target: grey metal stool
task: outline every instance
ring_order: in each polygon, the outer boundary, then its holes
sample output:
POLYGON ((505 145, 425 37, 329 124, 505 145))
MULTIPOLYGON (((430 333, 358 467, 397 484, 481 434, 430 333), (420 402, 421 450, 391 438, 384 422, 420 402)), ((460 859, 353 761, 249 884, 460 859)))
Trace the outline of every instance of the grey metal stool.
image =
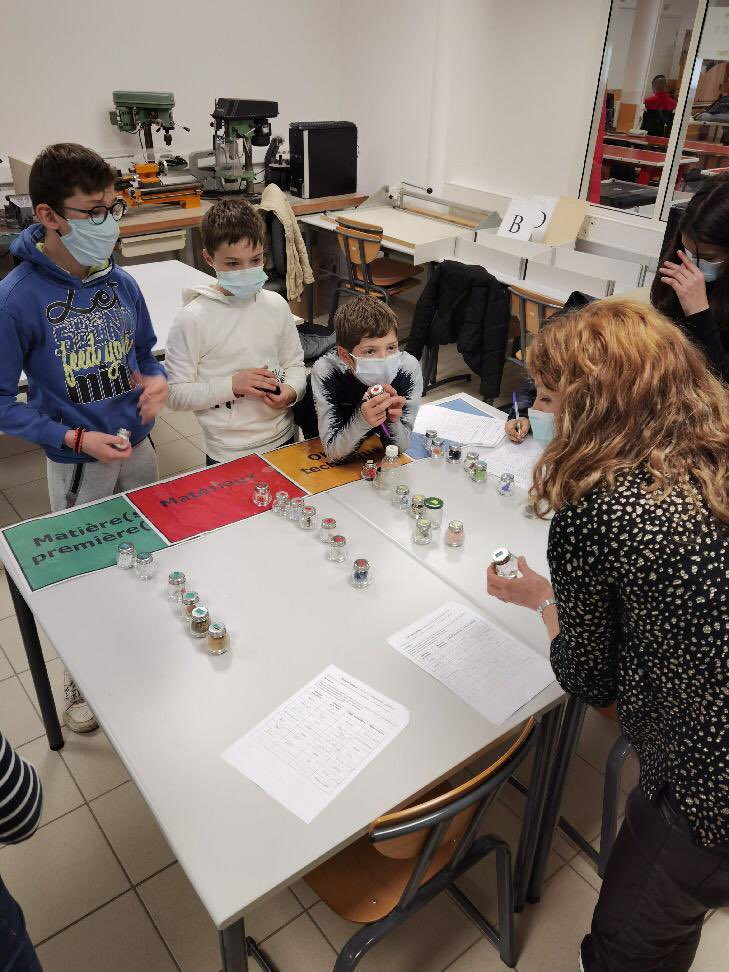
POLYGON ((513 922, 513 886, 510 847, 498 835, 477 835, 483 818, 512 773, 519 767, 538 741, 541 728, 530 718, 507 751, 474 778, 451 790, 447 785, 436 788, 423 802, 380 818, 372 824, 369 833, 306 876, 305 880, 327 905, 345 919, 363 924, 339 952, 334 972, 350 972, 371 948, 445 890, 499 951, 502 961, 511 968, 516 964, 513 922), (493 851, 496 857, 498 896, 498 926, 494 927, 454 883, 493 851))

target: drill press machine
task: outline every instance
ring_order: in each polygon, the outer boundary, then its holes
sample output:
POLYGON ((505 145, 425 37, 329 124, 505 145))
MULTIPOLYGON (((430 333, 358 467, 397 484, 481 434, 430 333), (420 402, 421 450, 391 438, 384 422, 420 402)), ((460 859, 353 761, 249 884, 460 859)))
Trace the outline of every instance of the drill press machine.
POLYGON ((191 152, 189 159, 189 169, 202 184, 204 196, 216 196, 242 194, 250 201, 257 201, 254 190, 255 176, 253 166, 253 146, 267 147, 271 142, 271 128, 270 119, 278 116, 278 102, 229 98, 217 98, 213 112, 211 126, 214 130, 212 151, 191 152), (212 164, 201 164, 203 159, 210 160, 212 155, 212 164))
MULTIPOLYGON (((114 109, 110 113, 110 122, 121 131, 139 135, 145 162, 133 164, 128 175, 123 175, 117 186, 129 206, 179 206, 183 208, 200 206, 201 187, 195 178, 182 179, 171 183, 163 183, 162 178, 167 172, 166 163, 162 158, 158 164, 155 158, 152 129, 155 125, 157 133, 164 131, 164 143, 170 147, 172 140, 172 132, 176 126, 171 112, 175 104, 174 95, 170 92, 113 91, 114 109)), ((178 126, 188 131, 187 126, 178 126)))

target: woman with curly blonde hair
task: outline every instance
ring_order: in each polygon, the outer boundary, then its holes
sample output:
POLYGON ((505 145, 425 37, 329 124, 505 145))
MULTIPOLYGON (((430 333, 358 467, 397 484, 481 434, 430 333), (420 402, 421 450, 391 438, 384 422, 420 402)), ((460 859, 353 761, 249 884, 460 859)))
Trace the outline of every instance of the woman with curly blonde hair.
POLYGON ((705 359, 680 330, 654 309, 631 301, 597 302, 544 327, 532 345, 529 362, 537 387, 537 409, 554 414, 554 434, 535 473, 531 496, 543 517, 553 511, 548 550, 551 582, 532 571, 521 558, 519 579, 502 579, 489 567, 488 591, 505 601, 540 611, 551 639, 551 662, 561 687, 588 704, 604 707, 616 702, 621 728, 640 759, 640 784, 629 797, 624 822, 610 858, 589 935, 583 940, 580 959, 585 972, 648 970, 683 972, 692 966, 706 910, 729 905, 729 390, 707 370, 705 359))

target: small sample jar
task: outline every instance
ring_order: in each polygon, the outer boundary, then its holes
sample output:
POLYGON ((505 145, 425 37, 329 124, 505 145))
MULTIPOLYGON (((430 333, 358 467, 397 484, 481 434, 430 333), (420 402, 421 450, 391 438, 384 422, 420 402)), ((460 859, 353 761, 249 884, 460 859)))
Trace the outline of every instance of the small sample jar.
POLYGON ((288 512, 288 516, 291 521, 298 523, 301 518, 304 506, 304 501, 300 498, 293 498, 290 502, 288 512))
POLYGON ((135 566, 136 550, 134 544, 127 542, 123 542, 118 545, 117 552, 117 566, 121 569, 125 570, 130 569, 135 566))
POLYGON ((439 529, 442 524, 444 505, 444 501, 437 497, 427 497, 424 502, 424 511, 423 515, 430 521, 434 530, 439 529))
POLYGON ((336 533, 336 519, 332 517, 324 517, 321 521, 318 534, 319 540, 325 544, 329 544, 332 538, 336 533))
POLYGON ((316 526, 316 508, 312 505, 304 505, 301 512, 301 516, 298 521, 299 528, 306 531, 314 530, 316 526))
POLYGON ((168 578, 168 599, 173 602, 180 602, 182 597, 186 590, 186 576, 184 572, 180 571, 174 571, 169 573, 168 578))
POLYGON ((512 498, 515 494, 514 477, 513 473, 505 472, 501 474, 496 486, 497 491, 499 495, 506 498, 512 498))
POLYGON ((419 545, 425 545, 430 543, 432 538, 432 525, 429 519, 425 517, 420 517, 415 522, 414 532, 412 536, 413 542, 419 545))
POLYGON ((190 634, 195 638, 204 638, 207 634, 210 627, 210 616, 206 607, 199 605, 192 610, 190 617, 190 634))
POLYGON ((259 507, 264 508, 270 506, 272 502, 271 492, 268 484, 264 482, 258 482, 255 487, 253 497, 253 504, 259 507))
POLYGON ((219 655, 227 652, 230 646, 230 639, 224 624, 220 622, 215 622, 209 625, 207 633, 207 649, 210 654, 215 655, 219 655))
POLYGON ((465 458, 463 462, 464 466, 464 471, 469 474, 471 468, 476 461, 479 461, 479 455, 478 451, 473 450, 466 453, 465 458))
POLYGON ((372 484, 375 489, 382 489, 384 484, 384 480, 382 478, 382 474, 381 467, 377 465, 374 478, 372 480, 372 484))
POLYGON ((518 573, 518 567, 517 560, 507 548, 497 548, 493 554, 493 561, 498 575, 504 578, 513 579, 517 577, 518 573))
POLYGON ((413 494, 410 506, 410 515, 416 519, 420 518, 424 512, 424 508, 425 496, 422 494, 413 494))
POLYGON ((136 576, 141 580, 146 581, 153 579, 156 569, 153 553, 141 551, 137 553, 134 566, 136 576))
POLYGON ((273 506, 273 510, 277 515, 287 517, 290 503, 288 491, 278 491, 275 495, 273 506))
POLYGON ((347 557, 347 544, 346 539, 343 535, 337 534, 332 537, 330 541, 328 553, 328 560, 335 563, 341 563, 345 561, 347 557))
POLYGON ((465 538, 464 530, 462 521, 454 520, 449 523, 446 533, 445 540, 446 545, 454 548, 463 546, 465 538))
POLYGON ((361 469, 360 476, 364 481, 372 482, 375 480, 377 473, 377 465, 375 461, 371 459, 367 459, 361 469))
POLYGON ((453 441, 449 442, 447 458, 448 463, 460 463, 462 459, 462 445, 458 442, 453 441))
POLYGON ((473 463, 469 471, 469 476, 472 481, 479 484, 485 484, 488 480, 488 466, 486 460, 476 459, 473 463))
POLYGON ((536 518, 536 509, 534 504, 527 502, 523 509, 523 515, 525 518, 532 519, 536 518))
POLYGON ((194 608, 198 606, 200 598, 198 592, 187 590, 182 596, 180 603, 180 608, 181 614, 184 620, 188 621, 194 608))
POLYGON ((444 440, 436 436, 432 441, 430 447, 430 453, 432 458, 437 461, 443 460, 445 456, 445 447, 444 440))
POLYGON ((119 428, 116 433, 117 437, 125 440, 125 444, 118 443, 114 443, 114 447, 120 451, 124 451, 130 443, 131 435, 130 431, 125 428, 119 428))
POLYGON ((371 583, 372 577, 372 569, 368 560, 363 558, 359 558, 354 561, 351 580, 353 586, 357 588, 365 588, 371 583))
POLYGON ((437 430, 426 430, 424 438, 424 446, 429 455, 431 452, 432 441, 438 437, 437 430))
POLYGON ((403 484, 396 486, 392 499, 393 505, 397 510, 408 510, 410 507, 410 494, 409 487, 403 484))

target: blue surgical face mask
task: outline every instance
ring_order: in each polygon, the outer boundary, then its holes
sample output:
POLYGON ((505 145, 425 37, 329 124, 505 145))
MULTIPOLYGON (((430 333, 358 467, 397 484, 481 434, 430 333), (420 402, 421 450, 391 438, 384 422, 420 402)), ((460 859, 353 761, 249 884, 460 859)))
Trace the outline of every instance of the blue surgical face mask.
POLYGON ((401 351, 383 358, 361 357, 352 356, 355 363, 355 376, 368 387, 375 384, 391 384, 398 372, 401 360, 401 351))
POLYGON ((697 260, 695 255, 684 246, 684 252, 690 261, 696 265, 703 274, 706 282, 714 282, 718 277, 725 261, 719 261, 713 262, 700 258, 697 260))
POLYGON ((83 267, 95 267, 105 265, 110 258, 119 236, 119 223, 110 215, 108 215, 102 224, 95 224, 89 219, 67 219, 69 232, 64 235, 60 235, 60 240, 74 259, 83 267))
POLYGON ((219 285, 235 297, 244 298, 255 297, 262 289, 268 278, 264 270, 260 267, 249 268, 230 271, 218 272, 217 274, 219 285))
POLYGON ((541 411, 533 408, 528 408, 528 416, 532 431, 535 440, 542 442, 546 445, 554 438, 555 432, 555 417, 554 413, 541 411))

